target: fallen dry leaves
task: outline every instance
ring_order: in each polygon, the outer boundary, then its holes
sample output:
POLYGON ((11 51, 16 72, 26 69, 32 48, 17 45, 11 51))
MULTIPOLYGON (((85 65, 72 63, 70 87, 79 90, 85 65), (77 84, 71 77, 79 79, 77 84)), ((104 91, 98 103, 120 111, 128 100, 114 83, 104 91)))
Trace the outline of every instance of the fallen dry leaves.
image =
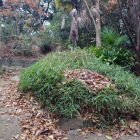
POLYGON ((111 83, 110 79, 104 76, 99 74, 99 73, 91 71, 92 70, 84 69, 76 69, 74 70, 66 70, 64 74, 67 79, 77 79, 83 83, 90 89, 93 91, 98 91, 103 89, 107 87, 113 87, 115 86, 111 83))
POLYGON ((105 138, 106 137, 108 139, 112 139, 116 138, 117 139, 121 139, 121 137, 125 135, 125 136, 129 136, 130 135, 135 137, 139 137, 140 135, 140 122, 139 120, 135 121, 137 120, 133 121, 135 120, 128 120, 130 121, 126 121, 125 124, 126 125, 123 125, 117 124, 113 126, 109 126, 104 132, 100 129, 99 129, 92 127, 80 129, 77 130, 78 132, 79 133, 85 137, 87 137, 89 133, 97 134, 99 137, 103 135, 104 134, 106 134, 105 138))
POLYGON ((15 139, 24 140, 49 140, 62 140, 63 136, 64 138, 65 131, 58 129, 58 119, 56 116, 45 109, 41 109, 41 107, 39 103, 32 97, 31 97, 29 93, 27 94, 19 92, 17 86, 18 88, 18 82, 12 81, 10 81, 10 78, 5 76, 3 80, 8 83, 6 84, 4 84, 0 90, 0 99, 1 103, 0 104, 0 108, 11 108, 11 111, 9 112, 0 112, 0 115, 8 114, 9 115, 17 116, 21 116, 21 120, 20 123, 22 134, 20 135, 14 136, 15 139))

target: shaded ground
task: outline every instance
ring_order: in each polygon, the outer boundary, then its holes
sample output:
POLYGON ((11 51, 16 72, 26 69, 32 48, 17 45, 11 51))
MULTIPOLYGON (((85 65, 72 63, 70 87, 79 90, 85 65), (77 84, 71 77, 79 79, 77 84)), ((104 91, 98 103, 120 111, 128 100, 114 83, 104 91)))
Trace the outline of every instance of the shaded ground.
MULTIPOLYGON (((105 134, 97 133, 96 132, 96 131, 92 133, 80 132, 79 134, 79 130, 75 130, 63 131, 56 127, 56 123, 58 122, 57 118, 52 118, 52 114, 51 114, 45 110, 40 109, 40 107, 38 103, 28 94, 25 96, 21 93, 17 91, 17 83, 19 80, 19 76, 13 76, 18 74, 16 72, 14 73, 10 71, 10 74, 2 77, 0 77, 0 140, 27 140, 25 139, 32 140, 57 140, 68 140, 66 139, 73 140, 106 140, 110 139, 114 140, 116 139, 112 137, 105 134)), ((73 128, 80 127, 82 127, 81 126, 80 122, 76 121, 69 121, 71 122, 65 121, 61 126, 62 129, 69 129, 71 124, 73 128)), ((121 140, 139 140, 140 136, 135 137, 133 136, 124 136, 124 135, 119 138, 121 140)))

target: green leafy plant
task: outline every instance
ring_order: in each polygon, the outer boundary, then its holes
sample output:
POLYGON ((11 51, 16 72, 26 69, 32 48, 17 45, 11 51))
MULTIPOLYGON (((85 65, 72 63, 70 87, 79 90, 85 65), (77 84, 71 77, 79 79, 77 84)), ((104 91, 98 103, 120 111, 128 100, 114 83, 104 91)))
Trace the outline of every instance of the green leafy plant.
POLYGON ((100 47, 92 46, 88 47, 88 51, 89 50, 93 53, 94 51, 95 56, 100 59, 100 60, 108 63, 109 64, 115 64, 120 65, 128 69, 129 71, 135 64, 135 58, 134 53, 129 50, 126 49, 120 46, 127 40, 127 36, 125 35, 119 35, 113 28, 109 27, 105 27, 102 32, 101 34, 102 40, 102 47, 100 47))
POLYGON ((21 72, 19 88, 24 92, 31 91, 37 98, 41 100, 44 106, 52 111, 60 114, 65 116, 72 117, 79 113, 84 115, 88 111, 92 113, 97 116, 101 121, 106 120, 109 124, 113 121, 118 119, 127 112, 130 116, 132 115, 139 116, 140 112, 139 113, 140 103, 139 105, 140 99, 140 89, 139 82, 140 84, 140 79, 129 73, 130 72, 124 71, 120 66, 112 65, 108 66, 107 64, 103 63, 96 58, 93 54, 86 52, 88 51, 77 49, 79 50, 74 50, 62 52, 56 52, 48 54, 47 56, 35 64, 27 68, 21 72), (68 69, 83 69, 83 68, 98 72, 103 75, 110 78, 111 81, 115 84, 115 88, 106 88, 100 91, 92 91, 82 83, 76 79, 68 80, 64 75, 64 71, 68 69))
POLYGON ((101 61, 106 62, 109 64, 115 64, 120 65, 128 69, 128 70, 132 69, 130 68, 135 65, 135 58, 134 54, 130 51, 123 48, 111 47, 113 46, 107 47, 101 47, 91 46, 87 49, 91 51, 90 52, 94 53, 96 57, 100 59, 101 61))
POLYGON ((123 43, 127 40, 127 36, 125 35, 121 35, 116 32, 113 28, 109 27, 104 27, 103 31, 101 32, 102 46, 105 47, 111 46, 116 47, 120 47, 122 44, 123 43))

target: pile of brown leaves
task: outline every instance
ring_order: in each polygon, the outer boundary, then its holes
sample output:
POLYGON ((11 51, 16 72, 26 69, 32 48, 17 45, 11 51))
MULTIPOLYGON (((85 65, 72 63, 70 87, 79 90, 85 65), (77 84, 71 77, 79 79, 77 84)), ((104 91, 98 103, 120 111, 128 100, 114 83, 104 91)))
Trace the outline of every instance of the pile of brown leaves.
POLYGON ((104 76, 99 74, 99 73, 91 71, 92 70, 84 69, 77 69, 73 70, 66 70, 64 75, 66 75, 64 76, 68 79, 76 79, 80 81, 86 85, 90 90, 94 91, 98 91, 103 89, 107 87, 113 87, 115 86, 111 83, 110 79, 104 76))
POLYGON ((21 117, 21 121, 20 123, 22 134, 16 137, 19 137, 16 139, 24 140, 28 139, 35 140, 45 140, 43 139, 50 140, 62 140, 66 132, 59 129, 58 126, 58 119, 55 115, 51 113, 46 109, 41 109, 41 106, 39 102, 32 97, 30 93, 25 94, 18 91, 18 82, 10 81, 10 79, 9 77, 5 77, 4 79, 7 84, 5 84, 1 87, 0 92, 0 102, 1 100, 0 107, 3 108, 8 108, 12 110, 9 112, 0 112, 0 115, 4 115, 6 114, 14 116, 18 116, 21 117))

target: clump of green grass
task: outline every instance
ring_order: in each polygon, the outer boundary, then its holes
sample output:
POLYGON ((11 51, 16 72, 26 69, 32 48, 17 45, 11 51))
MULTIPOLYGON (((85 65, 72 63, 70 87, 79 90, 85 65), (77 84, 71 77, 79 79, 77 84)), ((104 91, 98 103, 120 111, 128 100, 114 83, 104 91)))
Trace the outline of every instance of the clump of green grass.
POLYGON ((127 114, 135 116, 138 116, 140 112, 140 79, 136 77, 132 74, 124 70, 120 67, 115 65, 110 66, 101 62, 93 55, 84 50, 72 50, 74 51, 59 52, 55 52, 48 55, 35 64, 27 68, 21 72, 19 88, 25 92, 30 91, 38 98, 43 102, 44 106, 50 109, 51 111, 56 112, 69 117, 75 116, 77 113, 83 114, 87 111, 94 112, 101 120, 105 120, 109 122, 116 119, 116 120, 121 116, 127 114), (95 71, 111 79, 111 81, 117 86, 113 89, 108 87, 103 90, 94 92, 92 91, 82 83, 76 79, 70 80, 66 79, 64 75, 64 71, 68 69, 79 69, 83 68, 95 71))

